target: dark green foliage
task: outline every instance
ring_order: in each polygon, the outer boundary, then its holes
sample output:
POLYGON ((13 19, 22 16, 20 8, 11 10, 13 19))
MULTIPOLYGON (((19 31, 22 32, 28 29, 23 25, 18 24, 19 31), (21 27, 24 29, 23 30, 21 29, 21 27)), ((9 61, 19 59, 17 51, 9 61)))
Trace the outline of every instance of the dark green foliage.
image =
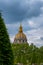
POLYGON ((43 46, 41 47, 40 48, 40 60, 42 64, 43 61, 43 46))
POLYGON ((2 18, 0 14, 0 65, 13 65, 13 57, 12 50, 9 38, 8 34, 6 30, 7 30, 2 18))
POLYGON ((14 44, 12 45, 14 56, 14 63, 23 63, 24 65, 28 62, 25 60, 29 58, 27 57, 28 55, 27 56, 28 51, 28 46, 30 45, 26 44, 14 44))
POLYGON ((12 44, 13 51, 14 55, 14 64, 17 63, 23 63, 23 65, 27 65, 28 62, 28 65, 33 63, 35 63, 33 64, 38 63, 38 65, 41 63, 43 63, 43 46, 39 48, 32 44, 30 46, 27 44, 12 44))

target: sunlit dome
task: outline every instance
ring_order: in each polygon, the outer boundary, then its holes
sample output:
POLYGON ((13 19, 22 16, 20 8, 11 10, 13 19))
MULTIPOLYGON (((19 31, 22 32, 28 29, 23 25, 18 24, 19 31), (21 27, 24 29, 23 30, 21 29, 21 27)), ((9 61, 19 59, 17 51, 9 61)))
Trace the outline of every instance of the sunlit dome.
POLYGON ((27 39, 25 34, 23 32, 22 25, 20 25, 19 30, 19 32, 15 35, 14 42, 15 43, 27 43, 27 39))

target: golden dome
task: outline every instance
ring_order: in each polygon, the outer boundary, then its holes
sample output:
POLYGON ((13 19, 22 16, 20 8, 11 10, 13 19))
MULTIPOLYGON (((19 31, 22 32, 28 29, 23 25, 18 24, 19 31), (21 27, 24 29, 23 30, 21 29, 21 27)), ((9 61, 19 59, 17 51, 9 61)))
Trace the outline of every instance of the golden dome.
POLYGON ((15 39, 21 39, 19 38, 23 39, 26 39, 26 35, 23 33, 18 33, 17 35, 16 33, 15 39))
POLYGON ((23 39, 24 38, 25 40, 26 36, 23 32, 22 27, 22 25, 20 25, 18 34, 16 34, 15 38, 18 39, 22 38, 23 39))
POLYGON ((18 41, 19 40, 20 41, 21 40, 25 42, 26 41, 27 43, 27 39, 26 36, 23 32, 22 25, 20 25, 18 34, 16 34, 14 41, 18 41))

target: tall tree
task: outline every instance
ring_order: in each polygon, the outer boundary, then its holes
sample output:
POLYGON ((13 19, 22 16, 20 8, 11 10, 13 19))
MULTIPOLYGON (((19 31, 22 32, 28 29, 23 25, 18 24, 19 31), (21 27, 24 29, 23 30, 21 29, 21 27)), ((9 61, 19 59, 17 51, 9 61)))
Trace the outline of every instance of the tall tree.
POLYGON ((7 30, 2 17, 0 12, 0 65, 13 65, 13 55, 11 46, 8 33, 7 34, 7 30))

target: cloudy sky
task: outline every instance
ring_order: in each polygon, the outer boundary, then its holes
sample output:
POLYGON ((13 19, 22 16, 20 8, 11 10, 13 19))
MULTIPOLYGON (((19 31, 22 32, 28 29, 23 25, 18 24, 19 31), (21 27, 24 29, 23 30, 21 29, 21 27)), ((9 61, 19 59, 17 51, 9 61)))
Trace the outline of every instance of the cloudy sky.
POLYGON ((27 36, 27 37, 29 44, 33 43, 37 46, 42 46, 43 44, 43 0, 0 0, 0 10, 2 13, 2 15, 4 19, 5 25, 6 23, 7 28, 10 38, 11 42, 13 42, 15 35, 16 34, 17 34, 19 26, 20 26, 20 23, 22 23, 23 28, 24 32, 27 36))

